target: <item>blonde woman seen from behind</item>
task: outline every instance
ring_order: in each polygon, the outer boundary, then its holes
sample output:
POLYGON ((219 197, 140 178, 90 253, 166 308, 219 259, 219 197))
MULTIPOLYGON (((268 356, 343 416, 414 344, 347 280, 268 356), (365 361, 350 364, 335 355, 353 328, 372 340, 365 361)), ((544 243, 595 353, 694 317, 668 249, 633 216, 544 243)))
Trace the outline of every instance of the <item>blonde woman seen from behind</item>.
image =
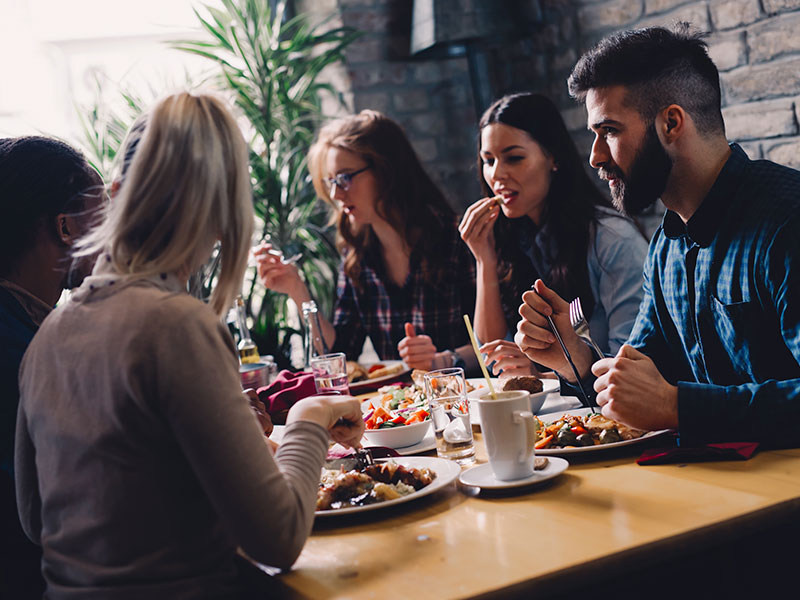
POLYGON ((94 272, 68 301, 48 317, 30 345, 21 369, 21 399, 17 430, 16 465, 20 518, 28 536, 43 547, 43 569, 50 598, 231 597, 241 593, 234 560, 237 545, 259 562, 287 569, 298 556, 311 529, 320 470, 330 436, 346 445, 358 444, 363 428, 358 401, 345 397, 312 397, 296 403, 288 415, 285 439, 274 457, 240 388, 235 347, 221 319, 241 287, 253 225, 247 147, 231 115, 219 100, 210 95, 182 93, 165 97, 148 112, 143 128, 125 144, 128 168, 103 223, 84 241, 80 254, 99 256, 94 272), (209 256, 216 241, 221 242, 221 273, 208 306, 186 294, 186 280, 209 256))

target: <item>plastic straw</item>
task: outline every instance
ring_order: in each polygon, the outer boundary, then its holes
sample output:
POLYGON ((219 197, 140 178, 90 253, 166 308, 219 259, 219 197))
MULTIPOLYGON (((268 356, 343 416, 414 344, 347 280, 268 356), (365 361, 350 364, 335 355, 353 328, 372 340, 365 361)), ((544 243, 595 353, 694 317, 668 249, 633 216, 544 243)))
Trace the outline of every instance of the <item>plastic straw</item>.
POLYGON ((464 314, 463 317, 473 348, 477 358, 484 377, 488 385, 491 396, 493 400, 497 399, 494 389, 492 384, 483 358, 478 346, 471 324, 468 314, 464 314))

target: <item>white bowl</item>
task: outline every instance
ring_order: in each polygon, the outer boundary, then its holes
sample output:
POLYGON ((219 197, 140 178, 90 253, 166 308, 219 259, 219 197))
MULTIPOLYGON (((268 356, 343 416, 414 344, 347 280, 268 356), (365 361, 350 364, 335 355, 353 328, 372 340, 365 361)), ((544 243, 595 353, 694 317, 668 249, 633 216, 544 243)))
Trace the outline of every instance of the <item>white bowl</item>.
POLYGON ((529 394, 529 398, 531 407, 530 409, 533 414, 537 414, 542 407, 546 399, 548 392, 543 391, 537 393, 529 394))
POLYGON ((368 429, 364 431, 364 436, 370 445, 394 448, 401 448, 414 445, 420 442, 428 432, 431 422, 429 419, 420 423, 416 423, 383 429, 368 429))

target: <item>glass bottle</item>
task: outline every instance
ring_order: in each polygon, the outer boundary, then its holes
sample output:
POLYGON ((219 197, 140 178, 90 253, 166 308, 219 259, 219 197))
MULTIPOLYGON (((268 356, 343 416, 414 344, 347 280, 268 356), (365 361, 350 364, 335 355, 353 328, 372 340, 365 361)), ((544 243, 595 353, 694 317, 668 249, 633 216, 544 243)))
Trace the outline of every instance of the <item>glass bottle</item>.
POLYGON ((302 303, 302 311, 305 325, 304 344, 304 362, 305 370, 310 370, 310 360, 315 356, 328 353, 329 349, 325 342, 321 329, 319 320, 318 309, 315 301, 312 300, 302 303))
POLYGON ((239 332, 240 340, 238 344, 238 350, 241 364, 260 362, 260 355, 257 346, 250 336, 246 321, 246 316, 243 298, 239 295, 236 299, 235 307, 236 321, 239 332))

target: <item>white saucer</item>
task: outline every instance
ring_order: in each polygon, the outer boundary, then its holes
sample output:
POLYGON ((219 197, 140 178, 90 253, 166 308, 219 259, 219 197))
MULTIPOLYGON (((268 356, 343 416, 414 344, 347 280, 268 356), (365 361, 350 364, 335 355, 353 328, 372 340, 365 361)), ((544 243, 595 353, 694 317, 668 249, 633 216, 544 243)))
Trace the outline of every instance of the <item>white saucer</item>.
POLYGON ((506 481, 496 479, 489 463, 481 464, 463 471, 458 478, 463 485, 478 487, 485 489, 502 489, 526 486, 538 484, 558 476, 566 470, 569 464, 565 459, 549 456, 547 465, 544 469, 536 471, 529 477, 514 480, 506 481))

